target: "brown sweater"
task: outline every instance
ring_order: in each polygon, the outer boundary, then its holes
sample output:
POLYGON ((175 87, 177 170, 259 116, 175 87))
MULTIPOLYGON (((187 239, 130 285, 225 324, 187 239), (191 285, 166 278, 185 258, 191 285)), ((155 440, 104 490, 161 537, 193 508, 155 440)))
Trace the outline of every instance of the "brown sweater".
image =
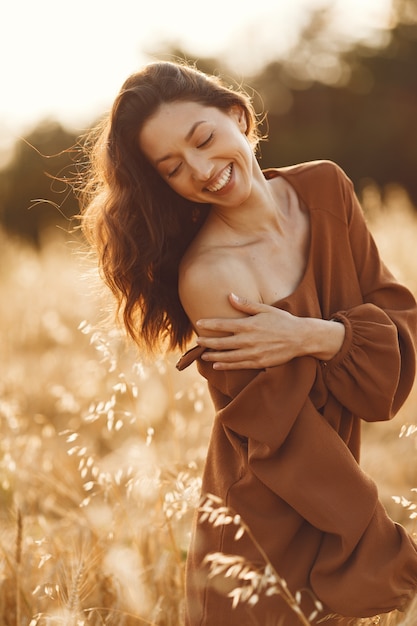
MULTIPOLYGON (((301 607, 307 615, 314 609, 314 596, 324 604, 324 612, 347 616, 366 617, 404 607, 417 591, 417 548, 404 529, 389 518, 379 500, 375 483, 359 468, 360 421, 387 420, 394 416, 409 394, 415 377, 415 347, 417 335, 417 305, 411 293, 396 281, 380 259, 351 182, 339 167, 325 160, 264 172, 266 177, 282 176, 291 184, 310 213, 311 234, 309 256, 304 276, 294 293, 274 304, 296 315, 336 320, 346 325, 345 341, 339 353, 328 363, 309 357, 296 358, 284 365, 258 370, 215 371, 210 364, 200 359, 202 348, 194 348, 181 358, 177 366, 181 370, 197 358, 198 370, 207 380, 216 411, 203 478, 202 494, 215 494, 243 520, 293 594, 301 590, 301 607)), ((208 578, 203 558, 211 552, 240 555, 260 569, 266 564, 248 534, 236 541, 236 525, 196 521, 187 562, 187 626, 239 626, 279 624, 299 626, 300 620, 279 596, 262 597, 254 607, 241 602, 234 610, 226 592, 238 584, 229 577, 208 578)), ((348 624, 348 619, 324 623, 348 624)))

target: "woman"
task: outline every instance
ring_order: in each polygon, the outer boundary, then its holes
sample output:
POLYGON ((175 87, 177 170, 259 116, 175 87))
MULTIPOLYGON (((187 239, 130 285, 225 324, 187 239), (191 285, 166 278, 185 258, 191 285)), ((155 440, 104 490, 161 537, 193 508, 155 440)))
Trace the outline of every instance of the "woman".
POLYGON ((189 626, 269 624, 299 625, 300 619, 279 593, 263 597, 254 606, 240 601, 234 609, 228 593, 236 584, 230 577, 210 577, 205 557, 214 552, 240 555, 255 567, 264 568, 263 554, 285 581, 307 616, 322 604, 320 616, 333 615, 325 624, 351 624, 350 617, 364 617, 404 608, 417 592, 417 548, 404 529, 390 520, 379 501, 375 485, 359 468, 360 421, 390 420, 408 396, 414 380, 417 305, 409 291, 397 283, 381 261, 348 178, 334 163, 322 161, 262 172, 255 155, 259 135, 254 111, 247 95, 221 85, 220 81, 185 65, 164 62, 150 64, 126 81, 95 144, 83 229, 98 250, 103 275, 116 296, 128 333, 140 344, 154 350, 163 340, 170 349, 185 348, 195 330, 199 343, 179 360, 179 370, 196 360, 200 372, 207 380, 216 411, 203 479, 203 494, 212 494, 243 519, 250 531, 237 541, 235 525, 196 522, 187 562, 187 622, 189 626))

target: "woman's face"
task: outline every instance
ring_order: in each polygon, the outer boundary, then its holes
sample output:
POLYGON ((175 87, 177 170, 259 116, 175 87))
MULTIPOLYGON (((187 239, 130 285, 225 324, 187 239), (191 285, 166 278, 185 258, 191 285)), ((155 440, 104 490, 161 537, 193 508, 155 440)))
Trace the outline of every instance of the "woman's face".
POLYGON ((236 106, 227 111, 189 101, 178 101, 161 105, 153 116, 146 121, 139 134, 139 146, 145 156, 175 192, 189 200, 201 203, 208 203, 221 206, 237 205, 244 201, 251 191, 254 154, 246 136, 246 120, 243 110, 236 106))

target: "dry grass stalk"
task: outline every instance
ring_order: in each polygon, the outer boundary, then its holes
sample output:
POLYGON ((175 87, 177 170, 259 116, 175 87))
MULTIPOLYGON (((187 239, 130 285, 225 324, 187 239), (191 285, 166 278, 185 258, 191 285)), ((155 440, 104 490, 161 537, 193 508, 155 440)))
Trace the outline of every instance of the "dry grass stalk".
POLYGON ((262 600, 262 596, 279 595, 293 612, 303 626, 311 626, 311 622, 317 618, 323 607, 319 600, 314 598, 315 609, 308 617, 302 612, 301 607, 302 594, 298 590, 294 595, 289 589, 286 582, 278 573, 270 561, 267 555, 243 519, 229 508, 225 506, 222 500, 213 494, 206 494, 199 508, 200 516, 199 523, 209 522, 215 526, 224 525, 233 525, 237 527, 234 538, 237 542, 244 534, 248 536, 264 561, 264 568, 260 570, 243 558, 236 555, 226 555, 222 553, 212 553, 206 556, 205 562, 209 564, 209 576, 213 578, 220 575, 240 581, 242 585, 235 588, 227 594, 232 599, 232 609, 240 603, 247 602, 249 606, 253 606, 262 600))
POLYGON ((17 519, 16 546, 15 558, 16 564, 16 622, 16 626, 21 626, 21 568, 22 555, 23 533, 23 521, 22 514, 20 508, 18 508, 17 513, 17 519))

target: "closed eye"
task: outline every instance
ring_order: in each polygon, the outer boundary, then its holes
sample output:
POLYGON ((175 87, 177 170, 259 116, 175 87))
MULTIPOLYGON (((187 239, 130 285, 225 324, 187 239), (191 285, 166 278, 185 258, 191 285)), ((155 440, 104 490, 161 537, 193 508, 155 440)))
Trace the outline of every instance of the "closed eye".
POLYGON ((174 169, 169 172, 168 171, 167 177, 168 179, 175 176, 179 171, 181 167, 182 163, 179 163, 174 169))
POLYGON ((213 140, 214 136, 214 132, 212 132, 206 140, 201 143, 202 144, 197 145, 197 148, 201 148, 206 146, 207 145, 213 140))

